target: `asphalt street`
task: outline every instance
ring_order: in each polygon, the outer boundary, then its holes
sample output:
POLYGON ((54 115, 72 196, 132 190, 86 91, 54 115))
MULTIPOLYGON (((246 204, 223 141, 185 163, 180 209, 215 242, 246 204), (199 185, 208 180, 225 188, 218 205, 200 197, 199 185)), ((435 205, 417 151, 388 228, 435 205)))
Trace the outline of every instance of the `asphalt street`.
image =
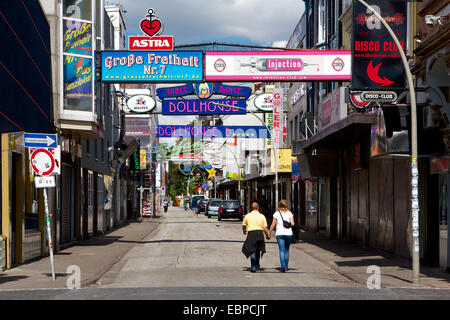
POLYGON ((219 221, 214 217, 210 219, 201 214, 196 217, 180 208, 171 208, 160 220, 159 226, 148 236, 140 240, 133 241, 133 247, 94 284, 88 287, 72 290, 62 289, 10 290, 0 291, 0 300, 25 300, 29 299, 52 300, 206 300, 340 300, 348 299, 371 300, 423 299, 427 300, 450 299, 450 289, 396 288, 369 289, 365 286, 346 277, 298 248, 302 244, 293 244, 291 248, 289 271, 285 273, 278 272, 279 264, 278 246, 274 237, 266 242, 267 251, 261 261, 262 270, 255 273, 249 271, 250 261, 240 252, 245 237, 242 233, 241 221, 233 219, 219 221))

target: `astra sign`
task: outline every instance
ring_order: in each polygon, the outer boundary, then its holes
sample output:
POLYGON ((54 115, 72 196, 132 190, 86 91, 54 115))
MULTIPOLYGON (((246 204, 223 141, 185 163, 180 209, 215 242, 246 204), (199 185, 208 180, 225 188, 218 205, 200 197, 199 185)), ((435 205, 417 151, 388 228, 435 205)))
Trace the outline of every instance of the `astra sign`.
POLYGON ((129 36, 129 50, 156 50, 169 51, 173 50, 173 36, 163 36, 151 38, 144 36, 129 36))
POLYGON ((158 125, 157 137, 164 138, 177 138, 181 137, 194 138, 268 138, 270 134, 265 126, 199 126, 177 125, 158 125))
POLYGON ((191 100, 162 100, 162 115, 203 115, 226 114, 246 114, 246 100, 242 99, 216 99, 204 100, 195 99, 191 100), (229 107, 215 105, 214 103, 224 104, 229 105, 229 107), (239 108, 232 108, 237 107, 239 108))

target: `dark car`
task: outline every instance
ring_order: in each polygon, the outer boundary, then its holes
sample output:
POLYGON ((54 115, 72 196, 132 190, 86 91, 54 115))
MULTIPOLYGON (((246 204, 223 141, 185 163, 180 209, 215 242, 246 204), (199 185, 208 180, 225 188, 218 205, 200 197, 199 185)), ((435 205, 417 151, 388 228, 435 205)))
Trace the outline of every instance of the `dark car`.
POLYGON ((199 212, 206 212, 206 207, 209 200, 210 199, 200 199, 198 202, 198 206, 199 212))
POLYGON ((228 218, 237 218, 242 221, 243 219, 243 209, 239 201, 235 200, 226 200, 222 201, 219 207, 218 214, 218 220, 220 221, 221 219, 228 218))

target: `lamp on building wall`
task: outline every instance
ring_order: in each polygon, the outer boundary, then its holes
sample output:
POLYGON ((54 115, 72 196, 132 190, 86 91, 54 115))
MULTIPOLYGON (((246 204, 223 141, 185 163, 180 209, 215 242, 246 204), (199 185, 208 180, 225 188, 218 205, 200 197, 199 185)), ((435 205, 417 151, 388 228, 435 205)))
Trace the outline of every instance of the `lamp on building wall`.
POLYGON ((421 43, 423 38, 427 35, 426 34, 422 32, 417 33, 414 37, 414 40, 419 43, 421 43))

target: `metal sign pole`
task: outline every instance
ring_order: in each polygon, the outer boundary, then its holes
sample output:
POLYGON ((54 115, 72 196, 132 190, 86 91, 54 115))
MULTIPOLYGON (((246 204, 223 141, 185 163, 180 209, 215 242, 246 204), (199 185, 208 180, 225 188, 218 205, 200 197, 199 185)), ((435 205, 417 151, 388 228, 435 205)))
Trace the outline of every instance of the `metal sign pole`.
POLYGON ((369 9, 386 28, 393 39, 398 49, 405 69, 409 88, 411 108, 411 199, 412 203, 411 207, 412 231, 412 261, 413 281, 415 284, 419 284, 420 270, 420 253, 419 230, 419 200, 418 177, 418 170, 417 157, 418 153, 417 134, 417 125, 416 100, 413 80, 406 56, 395 34, 381 15, 363 0, 357 0, 369 9))
POLYGON ((52 277, 54 281, 55 279, 55 271, 53 253, 53 246, 51 234, 51 225, 48 202, 47 193, 47 188, 43 188, 44 200, 47 229, 47 234, 49 246, 50 258, 52 270, 52 277))

